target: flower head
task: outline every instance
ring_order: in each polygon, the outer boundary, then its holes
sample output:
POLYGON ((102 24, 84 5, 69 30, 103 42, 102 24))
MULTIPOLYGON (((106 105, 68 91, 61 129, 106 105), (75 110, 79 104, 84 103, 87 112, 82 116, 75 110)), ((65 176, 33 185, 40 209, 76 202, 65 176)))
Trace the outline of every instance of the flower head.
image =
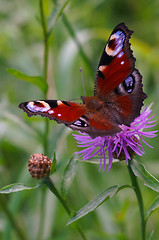
POLYGON ((30 173, 33 178, 40 179, 45 177, 49 174, 50 170, 50 169, 52 162, 46 155, 40 153, 36 153, 30 156, 32 157, 29 160, 28 165, 28 169, 30 173))
POLYGON ((113 160, 113 157, 121 160, 126 159, 127 166, 130 159, 134 154, 138 154, 140 156, 144 155, 144 150, 141 144, 142 141, 148 146, 152 148, 143 138, 144 137, 152 138, 156 136, 157 131, 148 131, 144 132, 144 130, 154 127, 156 124, 156 120, 152 120, 154 115, 150 116, 152 110, 146 107, 145 107, 142 113, 129 125, 131 126, 120 125, 121 131, 113 136, 105 136, 103 137, 99 136, 93 139, 89 135, 85 133, 80 133, 80 135, 72 134, 77 141, 79 147, 84 147, 85 149, 75 153, 80 155, 84 160, 88 160, 96 156, 96 155, 100 157, 100 162, 99 171, 103 165, 103 172, 106 168, 106 151, 108 154, 109 162, 107 171, 109 171, 111 168, 113 160))

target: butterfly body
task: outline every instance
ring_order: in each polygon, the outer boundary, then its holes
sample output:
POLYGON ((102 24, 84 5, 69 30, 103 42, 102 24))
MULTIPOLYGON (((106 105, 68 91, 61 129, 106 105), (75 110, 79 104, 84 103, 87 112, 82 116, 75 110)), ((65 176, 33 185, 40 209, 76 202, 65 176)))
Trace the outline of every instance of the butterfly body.
POLYGON ((19 105, 29 116, 35 115, 39 115, 47 117, 60 123, 64 123, 68 127, 81 132, 87 133, 93 138, 100 136, 113 135, 121 131, 120 125, 123 124, 129 126, 134 119, 140 115, 140 111, 146 96, 142 88, 142 77, 138 70, 135 67, 135 59, 132 54, 130 47, 129 39, 132 33, 125 25, 123 22, 115 27, 104 49, 97 71, 96 79, 95 81, 94 96, 81 97, 82 103, 57 100, 45 100, 24 102, 19 105))

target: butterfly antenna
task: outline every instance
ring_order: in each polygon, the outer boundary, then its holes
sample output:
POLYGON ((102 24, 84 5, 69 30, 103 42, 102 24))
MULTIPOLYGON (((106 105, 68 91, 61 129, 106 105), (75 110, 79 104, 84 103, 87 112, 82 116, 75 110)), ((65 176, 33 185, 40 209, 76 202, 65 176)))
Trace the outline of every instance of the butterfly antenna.
POLYGON ((86 95, 86 93, 84 85, 83 75, 82 68, 80 66, 80 71, 82 80, 82 84, 85 97, 86 95))

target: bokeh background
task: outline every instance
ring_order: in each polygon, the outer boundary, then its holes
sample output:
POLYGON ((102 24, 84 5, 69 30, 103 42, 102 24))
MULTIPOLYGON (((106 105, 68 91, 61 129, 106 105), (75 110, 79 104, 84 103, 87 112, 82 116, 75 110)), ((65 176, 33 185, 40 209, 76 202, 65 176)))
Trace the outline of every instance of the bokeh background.
MULTIPOLYGON (((62 15, 55 24, 49 40, 50 49, 49 54, 48 80, 49 88, 47 98, 52 99, 60 99, 64 100, 79 99, 83 92, 80 70, 82 68, 86 95, 92 95, 97 67, 105 44, 113 28, 120 22, 124 22, 134 33, 131 39, 132 47, 136 59, 136 66, 143 76, 144 90, 148 96, 145 102, 146 106, 153 103, 152 108, 157 120, 159 109, 159 0, 135 0, 131 1, 127 0, 75 0, 69 2, 62 15), (83 51, 77 45, 77 38, 80 43, 83 51)), ((6 68, 14 68, 29 75, 43 76, 43 59, 44 45, 39 10, 39 1, 23 0, 15 0, 9 1, 1 0, 0 15, 0 187, 13 183, 21 182, 29 186, 37 185, 37 181, 32 179, 27 170, 27 163, 31 154, 39 152, 43 153, 43 133, 45 129, 45 119, 38 117, 29 118, 18 108, 18 104, 24 101, 36 99, 43 99, 44 95, 36 86, 25 81, 21 81, 8 73, 6 68)), ((68 217, 61 205, 48 190, 44 196, 43 189, 10 194, 6 196, 1 195, 0 222, 0 239, 19 239, 14 224, 18 224, 24 231, 28 239, 61 240, 81 239, 74 227, 65 227, 68 217), (43 205, 43 226, 39 237, 39 231, 41 211, 43 205), (13 222, 11 223, 7 214, 6 209, 13 215, 13 222)), ((112 199, 107 201, 92 213, 80 220, 80 224, 87 237, 92 240, 105 239, 115 240, 140 239, 140 217, 136 197, 133 191, 124 189, 112 199)), ((130 181, 125 161, 114 164, 109 173, 98 172, 98 166, 94 164, 79 162, 77 173, 70 190, 67 201, 75 212, 102 191, 114 185, 121 184, 129 184, 130 181)), ((49 126, 48 154, 51 159, 55 150, 57 158, 57 172, 52 176, 59 190, 64 168, 74 152, 78 150, 72 135, 72 131, 52 121, 49 126)), ((145 145, 145 156, 136 159, 145 164, 146 168, 159 179, 159 136, 147 142, 155 148, 150 148, 145 145)), ((147 237, 154 231, 152 239, 157 240, 159 235, 159 210, 150 217, 147 226, 147 237)), ((142 191, 145 207, 148 207, 158 194, 147 188, 139 181, 142 191)), ((48 18, 54 9, 59 7, 65 1, 58 1, 44 0, 45 14, 48 18)), ((52 25, 51 18, 49 24, 52 25)), ((158 125, 153 130, 157 130, 158 125)))

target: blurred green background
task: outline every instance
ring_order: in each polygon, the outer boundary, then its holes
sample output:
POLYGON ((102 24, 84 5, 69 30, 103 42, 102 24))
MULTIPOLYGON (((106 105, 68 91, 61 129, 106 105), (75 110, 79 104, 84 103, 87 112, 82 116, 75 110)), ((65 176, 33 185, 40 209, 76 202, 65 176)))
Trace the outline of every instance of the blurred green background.
MULTIPOLYGON (((105 43, 114 27, 120 22, 124 22, 134 33, 131 39, 132 47, 136 59, 136 66, 143 76, 144 90, 148 96, 145 102, 146 106, 153 102, 152 108, 156 118, 158 118, 159 106, 159 0, 136 0, 132 1, 124 0, 113 0, 109 1, 103 0, 75 0, 69 2, 62 15, 56 23, 49 39, 49 56, 48 79, 49 89, 47 97, 51 99, 60 99, 64 100, 79 99, 83 92, 80 70, 82 66, 86 95, 92 95, 96 71, 105 43), (80 49, 77 45, 75 39, 71 37, 71 29, 75 33, 85 55, 81 55, 80 49)), ((44 95, 36 86, 24 81, 19 80, 8 73, 6 68, 14 68, 29 75, 43 76, 43 54, 44 50, 43 35, 40 20, 39 1, 14 0, 10 1, 1 0, 0 15, 0 183, 1 187, 13 183, 20 182, 30 186, 36 185, 38 181, 31 179, 27 169, 27 163, 31 154, 39 152, 43 153, 43 133, 45 129, 45 119, 38 117, 29 118, 17 107, 20 102, 36 99, 43 99, 44 95)), ((13 216, 13 221, 21 227, 29 239, 59 240, 64 239, 69 240, 81 238, 73 227, 65 227, 68 216, 52 194, 47 190, 44 200, 40 189, 26 192, 14 193, 6 196, 1 196, 0 223, 0 239, 18 239, 14 224, 11 224, 4 208, 9 209, 13 216), (43 230, 39 237, 39 230, 42 204, 44 208, 43 230)), ((112 199, 107 201, 95 211, 81 220, 80 224, 88 239, 94 240, 103 239, 117 240, 140 239, 140 223, 139 212, 136 197, 133 191, 125 189, 112 199)), ((109 187, 118 184, 130 184, 126 162, 115 163, 109 173, 98 172, 98 166, 80 161, 76 176, 69 192, 67 202, 75 212, 100 192, 109 187)), ((55 150, 58 162, 57 171, 53 177, 54 181, 59 189, 63 172, 66 164, 74 152, 78 150, 76 143, 72 136, 72 131, 52 121, 49 128, 48 155, 51 159, 55 150)), ((159 178, 159 165, 158 161, 159 151, 159 136, 146 141, 155 148, 150 148, 145 145, 145 156, 136 159, 143 162, 152 174, 159 178)), ((157 240, 159 235, 159 212, 155 212, 149 219, 147 227, 147 237, 154 231, 152 239, 157 240)), ((143 182, 139 182, 142 190, 145 207, 148 207, 158 194, 143 186, 143 182)), ((58 1, 44 0, 45 16, 49 17, 55 7, 60 7, 65 1, 58 1)), ((53 24, 50 19, 49 25, 53 24)), ((158 124, 154 129, 159 128, 158 124)))

